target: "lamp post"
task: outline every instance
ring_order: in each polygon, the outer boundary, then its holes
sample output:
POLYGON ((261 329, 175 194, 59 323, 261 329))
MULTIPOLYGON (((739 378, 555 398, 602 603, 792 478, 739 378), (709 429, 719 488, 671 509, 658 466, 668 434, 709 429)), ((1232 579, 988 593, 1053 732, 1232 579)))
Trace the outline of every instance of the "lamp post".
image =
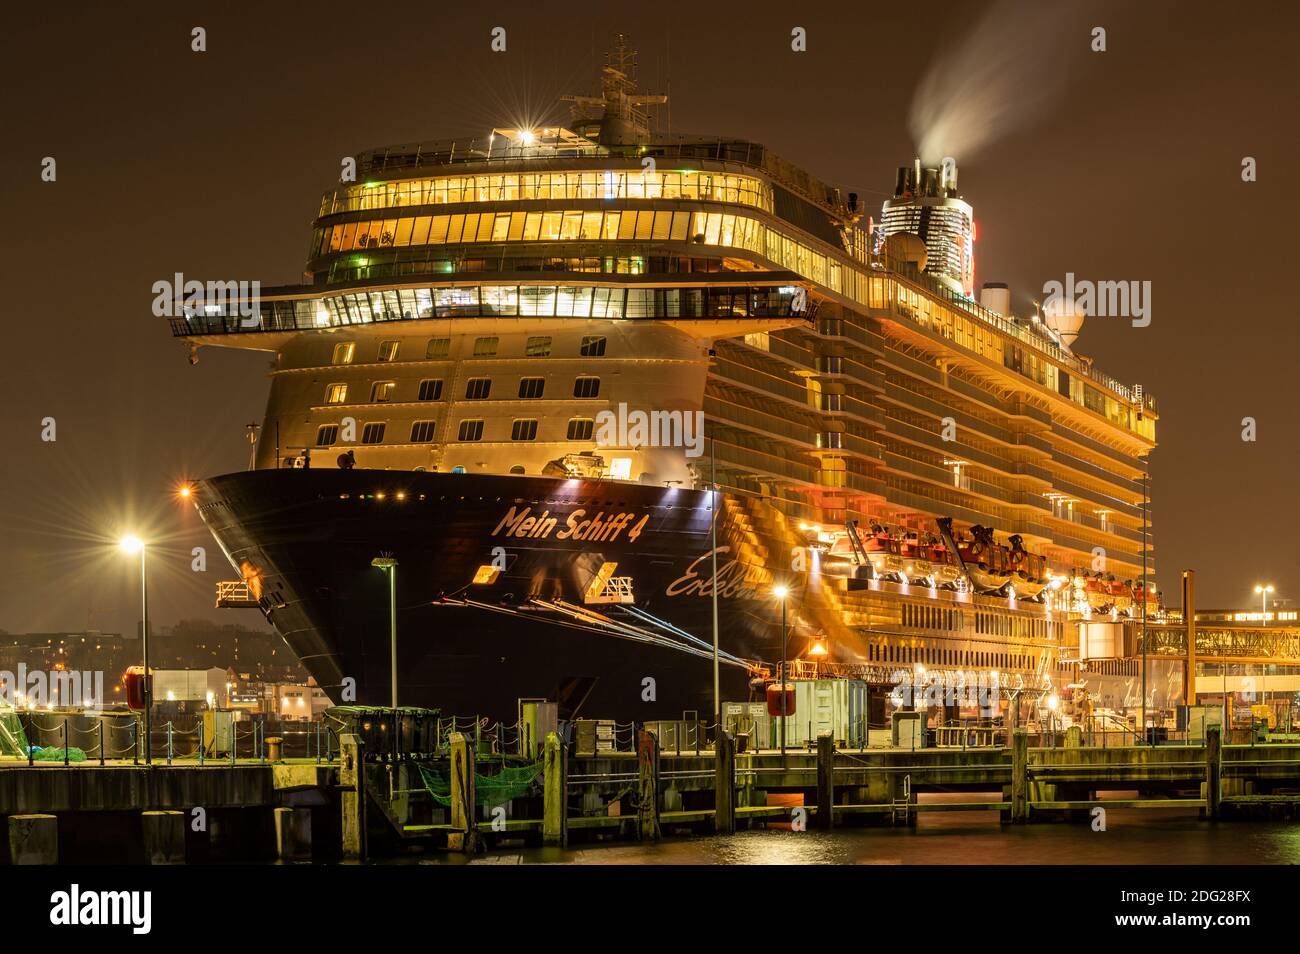
POLYGON ((120 549, 129 554, 139 553, 140 559, 141 601, 142 620, 141 625, 143 674, 142 687, 144 712, 145 734, 144 752, 146 765, 151 765, 151 731, 152 727, 151 714, 152 698, 149 665, 149 643, 146 546, 142 539, 133 535, 126 535, 119 543, 120 549))
POLYGON ((786 752, 787 692, 786 686, 788 661, 787 656, 787 606, 788 588, 783 585, 779 585, 774 588, 773 593, 781 602, 781 664, 779 669, 781 705, 780 750, 783 757, 786 752))
POLYGON ((398 561, 389 556, 378 556, 371 561, 371 565, 382 570, 387 577, 389 594, 390 639, 391 683, 391 706, 395 711, 398 707, 398 671, 397 642, 395 608, 395 569, 398 561))
POLYGON ((1267 603, 1268 595, 1274 592, 1274 586, 1270 584, 1256 584, 1253 591, 1261 597, 1261 625, 1266 625, 1267 619, 1267 603))

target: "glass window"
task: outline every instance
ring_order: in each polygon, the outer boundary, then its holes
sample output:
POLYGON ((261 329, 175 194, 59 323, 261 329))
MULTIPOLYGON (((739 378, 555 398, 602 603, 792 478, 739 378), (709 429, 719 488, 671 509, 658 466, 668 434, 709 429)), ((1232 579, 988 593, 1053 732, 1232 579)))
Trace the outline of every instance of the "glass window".
POLYGON ((545 379, 540 377, 524 377, 520 379, 519 385, 518 396, 524 399, 533 399, 543 397, 545 385, 545 379))
POLYGON ((435 401, 441 399, 443 384, 442 379, 424 379, 419 383, 418 400, 423 401, 435 401))
POLYGON ((326 391, 325 404, 345 404, 347 396, 347 385, 342 383, 328 385, 326 391))
POLYGON ((422 245, 427 244, 430 228, 431 216, 420 216, 415 219, 410 241, 410 245, 422 245))
POLYGON ((543 357, 551 355, 552 339, 550 336, 534 336, 528 338, 526 344, 526 356, 533 357, 543 357))
POLYGON ((386 426, 386 422, 368 422, 363 426, 362 444, 378 444, 383 442, 386 426))
POLYGON ((398 221, 394 244, 397 246, 409 246, 414 223, 414 218, 403 218, 398 221))
POLYGON ((484 314, 511 315, 518 315, 518 286, 481 286, 480 290, 482 298, 484 314))
POLYGON ((607 339, 606 336, 584 336, 581 341, 580 352, 580 356, 587 357, 604 356, 606 352, 607 339))
POLYGON ((512 431, 512 441, 533 441, 536 437, 538 421, 534 419, 518 419, 513 422, 512 431))
POLYGON ((542 217, 542 223, 539 238, 545 241, 553 241, 559 239, 562 219, 562 213, 558 212, 545 212, 542 217))
POLYGON ((499 338, 492 336, 476 337, 473 353, 475 357, 493 356, 496 355, 499 342, 499 338))
POLYGON ((523 286, 520 291, 521 303, 520 315, 547 316, 554 314, 556 290, 555 286, 523 286))
POLYGON ((335 365, 342 365, 352 363, 355 352, 355 342, 343 342, 335 345, 331 363, 335 365))
POLYGON ((444 358, 448 356, 449 352, 450 338, 435 338, 429 340, 426 350, 426 359, 433 359, 444 358))
POLYGON ((336 443, 339 429, 338 425, 332 424, 319 426, 316 441, 317 446, 330 446, 336 443))
POLYGON ((430 442, 434 439, 436 427, 435 422, 431 420, 413 421, 412 423, 410 435, 410 443, 426 443, 430 442))
POLYGON ((468 442, 480 441, 482 439, 484 423, 482 419, 465 419, 460 422, 458 436, 458 440, 468 442))
POLYGON ((388 362, 395 361, 398 354, 400 342, 397 340, 387 340, 380 343, 377 360, 380 362, 388 362))
POLYGON ((567 434, 567 441, 586 441, 591 440, 594 433, 594 419, 575 418, 568 421, 567 434))
POLYGON ((574 398, 594 398, 599 396, 600 386, 600 379, 597 377, 583 376, 579 376, 575 381, 573 392, 574 398))
POLYGON ((378 403, 390 401, 395 389, 395 382, 391 381, 383 381, 372 384, 371 401, 378 403))
POLYGON ((469 378, 466 384, 465 398, 477 400, 485 399, 489 397, 491 388, 491 378, 469 378))

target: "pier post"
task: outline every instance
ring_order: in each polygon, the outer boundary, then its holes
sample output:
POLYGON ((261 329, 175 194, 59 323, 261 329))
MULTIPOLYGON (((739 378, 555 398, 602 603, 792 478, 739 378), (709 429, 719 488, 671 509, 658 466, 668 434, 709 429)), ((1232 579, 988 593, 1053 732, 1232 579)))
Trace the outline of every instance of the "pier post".
POLYGON ((53 865, 58 863, 58 819, 54 814, 30 814, 26 815, 10 815, 8 821, 9 862, 14 865, 53 865))
POLYGON ((735 813, 736 803, 735 778, 735 737, 728 731, 720 729, 715 737, 715 802, 714 823, 715 831, 720 834, 733 834, 736 829, 735 813))
POLYGON ((817 738, 817 798, 816 827, 821 830, 832 830, 834 823, 833 813, 834 797, 834 783, 833 779, 834 753, 833 737, 830 731, 822 731, 817 738))
POLYGON ((311 809, 302 807, 278 807, 273 810, 278 858, 283 860, 310 859, 312 852, 312 842, 311 809))
POLYGON ((168 810, 166 811, 142 811, 141 816, 144 854, 150 865, 185 864, 185 817, 182 811, 168 810))
POLYGON ((1012 823, 1023 823, 1027 821, 1029 813, 1028 794, 1028 730, 1024 728, 1016 728, 1013 732, 1012 744, 1011 817, 1012 823))
POLYGON ((1206 727, 1205 759, 1206 763, 1205 786, 1205 814, 1211 820, 1219 820, 1221 805, 1221 771, 1222 759, 1221 726, 1211 725, 1206 727))
POLYGON ((637 733, 637 745, 639 776, 638 837, 640 841, 658 841, 660 837, 658 784, 659 780, 659 751, 658 738, 652 733, 642 729, 637 733))
POLYGON ((367 851, 366 812, 366 788, 363 743, 359 736, 353 733, 341 733, 339 779, 342 796, 342 853, 344 858, 350 860, 365 860, 367 851))
POLYGON ((543 845, 563 848, 567 847, 567 754, 556 732, 548 732, 544 741, 543 845))
POLYGON ((472 854, 476 849, 476 834, 475 746, 464 733, 454 732, 449 735, 450 755, 450 820, 453 830, 448 836, 448 848, 472 854))

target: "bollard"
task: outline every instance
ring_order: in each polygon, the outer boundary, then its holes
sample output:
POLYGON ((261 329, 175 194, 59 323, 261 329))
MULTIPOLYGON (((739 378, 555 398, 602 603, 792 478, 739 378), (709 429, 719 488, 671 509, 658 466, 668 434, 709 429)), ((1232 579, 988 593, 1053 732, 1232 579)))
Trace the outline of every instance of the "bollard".
POLYGON ((448 848, 473 854, 477 847, 475 773, 475 760, 476 748, 467 736, 459 732, 453 732, 449 737, 451 763, 450 768, 450 823, 453 829, 448 835, 448 848))
POLYGON ((715 801, 714 824, 715 831, 720 834, 732 834, 736 831, 735 814, 736 801, 735 782, 735 767, 736 747, 734 738, 730 732, 720 729, 715 736, 715 801))
POLYGON ((366 798, 365 766, 363 759, 363 743, 358 735, 344 732, 340 737, 339 788, 341 792, 342 830, 342 852, 345 860, 365 860, 367 851, 365 822, 366 798))
POLYGON ((1221 726, 1211 725, 1205 727, 1206 742, 1205 747, 1205 814, 1211 820, 1219 820, 1221 805, 1221 775, 1222 761, 1221 726))
POLYGON ((1029 808, 1027 795, 1028 781, 1028 729, 1016 727, 1013 731, 1011 795, 1011 823, 1023 823, 1028 820, 1029 808))
POLYGON ((821 830, 831 830, 833 826, 834 783, 833 778, 834 756, 833 738, 830 731, 822 731, 817 737, 817 806, 816 827, 821 830))
POLYGON ((264 761, 277 762, 282 761, 283 738, 279 736, 274 736, 265 738, 265 754, 264 761))
POLYGON ((661 835, 659 820, 659 795, 658 791, 659 771, 659 752, 658 739, 653 733, 638 729, 637 740, 639 786, 638 817, 638 839, 642 841, 658 841, 661 835))
POLYGON ((566 848, 568 843, 567 806, 567 753, 557 734, 549 731, 546 736, 543 755, 544 770, 543 845, 566 848))
POLYGON ((8 822, 9 855, 12 865, 53 865, 58 863, 58 818, 51 814, 31 814, 27 815, 10 815, 8 822))
POLYGON ((145 811, 141 812, 143 847, 147 863, 154 865, 185 864, 185 817, 182 811, 167 810, 169 811, 145 811))
POLYGON ((304 807, 276 807, 274 811, 274 818, 278 858, 282 860, 303 860, 310 859, 312 854, 312 840, 311 809, 304 807))

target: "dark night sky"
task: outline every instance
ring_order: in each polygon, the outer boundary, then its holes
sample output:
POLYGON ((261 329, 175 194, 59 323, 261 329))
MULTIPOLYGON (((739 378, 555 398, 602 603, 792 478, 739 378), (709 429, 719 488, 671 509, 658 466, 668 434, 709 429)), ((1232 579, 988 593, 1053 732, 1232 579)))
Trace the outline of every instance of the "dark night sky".
POLYGON ((613 31, 626 30, 641 53, 643 85, 658 92, 671 80, 673 130, 750 137, 829 181, 858 191, 873 211, 916 146, 907 123, 914 93, 930 66, 976 60, 982 80, 961 94, 978 102, 988 73, 1011 89, 1012 126, 963 112, 964 122, 988 126, 992 141, 975 155, 959 155, 962 190, 977 212, 977 279, 1010 282, 1019 311, 1053 277, 1152 281, 1152 326, 1092 318, 1076 346, 1107 372, 1156 394, 1162 414, 1152 476, 1159 582, 1173 595, 1180 567, 1198 568, 1200 605, 1246 605, 1260 579, 1300 600, 1300 518, 1293 502, 1300 433, 1292 397, 1298 335, 1293 291, 1298 156, 1295 4, 1148 3, 1053 4, 1046 19, 999 7, 981 48, 962 50, 987 4, 206 4, 10 6, 0 44, 5 68, 0 232, 5 368, 0 377, 5 463, 0 475, 0 627, 14 632, 63 629, 131 630, 137 617, 135 567, 109 544, 130 526, 157 538, 150 610, 161 624, 201 614, 254 625, 257 614, 215 614, 211 586, 230 572, 195 514, 169 496, 178 479, 242 469, 247 459, 243 425, 262 417, 269 355, 205 349, 196 368, 151 309, 151 284, 172 275, 282 283, 298 280, 319 195, 337 178, 340 157, 379 144, 478 134, 543 113, 562 92, 594 93, 596 70, 613 31), (189 549, 208 546, 210 572, 191 573, 189 549), (1107 27, 1107 53, 1088 51, 1091 27, 1107 27), (208 53, 190 52, 190 28, 207 28, 208 53), (808 53, 789 51, 793 26, 808 29, 808 53), (1258 159, 1259 182, 1240 181, 1242 156, 1258 159), (57 183, 40 182, 41 157, 57 158, 57 183), (1258 418, 1259 442, 1241 441, 1241 418, 1258 418), (489 51, 492 27, 507 28, 508 52, 489 51), (57 442, 40 441, 41 418, 57 419, 57 442), (1018 99, 1046 96, 1031 117, 1018 99))

